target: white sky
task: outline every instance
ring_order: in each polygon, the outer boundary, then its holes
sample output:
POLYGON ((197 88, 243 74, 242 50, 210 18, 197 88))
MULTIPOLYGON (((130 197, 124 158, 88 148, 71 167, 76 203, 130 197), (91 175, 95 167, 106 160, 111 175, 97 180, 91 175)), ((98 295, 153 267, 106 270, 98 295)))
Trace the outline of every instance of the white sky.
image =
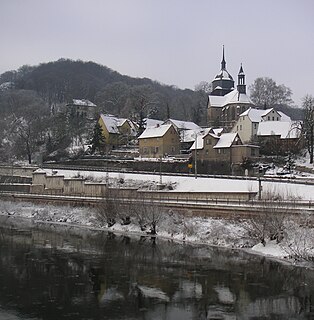
POLYGON ((24 64, 34 65, 63 58, 79 59, 96 62, 109 67, 121 73, 136 77, 148 77, 166 84, 176 85, 180 88, 192 88, 201 81, 211 81, 220 68, 222 45, 225 44, 227 68, 235 80, 242 61, 248 86, 259 76, 271 77, 279 84, 284 84, 292 89, 297 105, 305 94, 314 94, 313 78, 314 72, 314 0, 265 0, 261 1, 245 0, 236 1, 232 0, 219 1, 205 0, 101 0, 0 0, 0 38, 2 44, 0 54, 0 73, 17 68, 24 64))

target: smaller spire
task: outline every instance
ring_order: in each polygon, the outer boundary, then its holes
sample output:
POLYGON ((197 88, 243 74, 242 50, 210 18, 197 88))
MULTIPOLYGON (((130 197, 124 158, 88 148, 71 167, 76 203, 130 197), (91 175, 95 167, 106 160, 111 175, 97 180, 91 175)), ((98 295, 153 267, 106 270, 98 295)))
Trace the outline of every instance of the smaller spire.
POLYGON ((240 68, 238 75, 238 82, 237 89, 239 93, 246 94, 246 93, 245 76, 242 65, 242 62, 240 68))
POLYGON ((242 66, 242 62, 241 64, 239 72, 239 75, 244 75, 243 67, 242 66))
POLYGON ((221 65, 221 69, 224 70, 226 69, 226 63, 224 53, 224 44, 223 47, 223 55, 221 65))

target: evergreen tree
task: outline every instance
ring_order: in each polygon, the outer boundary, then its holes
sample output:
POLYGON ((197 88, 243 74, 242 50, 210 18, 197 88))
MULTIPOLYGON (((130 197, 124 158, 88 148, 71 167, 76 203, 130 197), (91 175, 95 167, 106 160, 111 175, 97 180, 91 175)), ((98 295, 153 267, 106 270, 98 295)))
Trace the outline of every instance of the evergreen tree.
POLYGON ((143 110, 140 110, 138 124, 137 122, 138 126, 138 136, 140 136, 144 131, 146 127, 146 120, 144 118, 144 114, 143 110))
POLYGON ((100 126, 99 122, 97 122, 94 128, 93 132, 93 136, 91 142, 91 153, 94 154, 96 150, 97 151, 102 151, 100 150, 104 147, 105 141, 105 139, 103 135, 103 131, 101 126, 100 126))

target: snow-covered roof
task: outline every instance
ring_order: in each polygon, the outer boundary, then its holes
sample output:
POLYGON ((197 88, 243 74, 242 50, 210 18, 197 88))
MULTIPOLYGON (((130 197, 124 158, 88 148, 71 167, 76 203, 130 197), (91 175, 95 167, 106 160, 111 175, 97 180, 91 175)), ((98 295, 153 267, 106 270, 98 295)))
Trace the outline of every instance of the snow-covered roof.
POLYGON ((158 125, 162 125, 163 121, 161 120, 146 118, 144 120, 146 123, 146 128, 152 127, 156 127, 158 125))
POLYGON ((193 122, 188 121, 184 121, 172 119, 169 119, 164 122, 166 124, 172 123, 177 129, 182 130, 193 130, 200 129, 200 127, 196 124, 193 122))
POLYGON ((127 121, 131 128, 131 134, 135 135, 136 134, 136 130, 135 126, 132 121, 129 120, 125 118, 118 118, 111 115, 107 115, 101 114, 100 116, 104 123, 109 133, 116 133, 116 134, 120 133, 119 131, 119 127, 121 127, 127 121))
POLYGON ((213 81, 218 80, 229 80, 233 81, 233 78, 232 77, 226 69, 222 69, 215 77, 213 80, 213 81))
POLYGON ((150 138, 163 137, 168 130, 169 130, 172 125, 170 124, 163 124, 165 125, 161 125, 154 127, 146 128, 143 133, 139 136, 139 139, 148 138, 150 138))
POLYGON ((210 106, 215 107, 221 107, 221 108, 229 104, 241 103, 242 104, 249 104, 253 105, 253 103, 249 97, 245 94, 241 93, 236 89, 235 89, 223 96, 213 96, 209 95, 209 102, 210 106))
POLYGON ((300 134, 300 124, 296 122, 288 121, 264 121, 259 124, 257 135, 260 136, 271 136, 273 135, 280 136, 281 139, 291 138, 299 138, 300 134))
POLYGON ((291 121, 291 118, 287 115, 280 111, 276 111, 281 115, 281 121, 289 121, 287 122, 291 121))
POLYGON ((219 138, 218 142, 217 143, 213 148, 227 148, 231 147, 232 143, 237 139, 237 133, 223 133, 219 138))
POLYGON ((221 128, 215 128, 213 129, 212 129, 215 135, 220 135, 223 131, 225 129, 221 128))
POLYGON ((240 113, 240 117, 243 116, 248 116, 251 121, 254 122, 259 122, 263 121, 263 117, 264 117, 268 114, 273 111, 277 112, 280 116, 280 121, 291 121, 291 118, 282 112, 281 111, 277 111, 273 108, 265 109, 267 110, 253 108, 249 108, 241 114, 240 113))
POLYGON ((198 135, 197 138, 196 142, 194 137, 194 142, 192 146, 191 145, 190 150, 195 150, 195 149, 199 150, 203 149, 204 145, 204 138, 203 140, 204 136, 202 135, 198 135))
POLYGON ((73 105, 82 106, 92 107, 96 107, 96 105, 90 101, 86 99, 73 99, 72 102, 73 105))
POLYGON ((209 135, 217 139, 219 139, 219 137, 214 131, 214 129, 210 128, 207 128, 200 130, 197 136, 197 141, 195 141, 195 134, 194 137, 194 142, 192 146, 191 145, 190 150, 194 150, 196 149, 198 150, 203 149, 204 145, 204 138, 209 135))
POLYGON ((183 130, 180 132, 180 136, 181 142, 191 142, 195 141, 195 135, 203 137, 213 130, 212 128, 198 128, 200 129, 192 130, 183 130))

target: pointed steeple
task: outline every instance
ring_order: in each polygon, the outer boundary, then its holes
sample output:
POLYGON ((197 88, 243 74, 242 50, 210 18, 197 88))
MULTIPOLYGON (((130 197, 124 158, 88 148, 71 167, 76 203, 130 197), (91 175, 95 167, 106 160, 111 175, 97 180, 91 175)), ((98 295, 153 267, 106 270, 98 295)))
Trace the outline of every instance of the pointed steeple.
POLYGON ((221 65, 221 70, 225 70, 226 68, 226 63, 224 53, 224 44, 223 47, 223 55, 221 65))
POLYGON ((240 68, 238 75, 238 82, 237 89, 239 93, 246 94, 246 93, 245 76, 242 65, 242 62, 240 68))

